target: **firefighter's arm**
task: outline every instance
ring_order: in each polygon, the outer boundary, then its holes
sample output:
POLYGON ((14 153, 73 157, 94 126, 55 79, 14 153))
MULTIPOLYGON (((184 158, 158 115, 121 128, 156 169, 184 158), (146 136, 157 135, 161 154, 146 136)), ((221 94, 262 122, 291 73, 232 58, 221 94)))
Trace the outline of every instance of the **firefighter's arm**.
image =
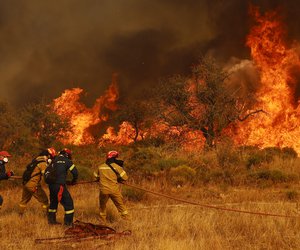
POLYGON ((127 174, 123 168, 119 167, 118 166, 118 170, 117 168, 119 174, 118 178, 118 182, 124 182, 128 180, 128 178, 127 174))
POLYGON ((4 167, 0 173, 0 180, 4 180, 10 178, 12 176, 14 176, 14 172, 10 170, 9 170, 6 172, 4 167))
POLYGON ((73 163, 72 165, 69 169, 73 177, 72 181, 70 182, 73 184, 75 184, 78 178, 78 171, 75 165, 73 163))
POLYGON ((10 177, 6 174, 8 173, 3 172, 5 173, 1 172, 0 175, 0 180, 7 179, 10 177))
POLYGON ((99 181, 100 180, 99 169, 96 169, 98 170, 93 172, 95 173, 93 173, 95 181, 99 181))

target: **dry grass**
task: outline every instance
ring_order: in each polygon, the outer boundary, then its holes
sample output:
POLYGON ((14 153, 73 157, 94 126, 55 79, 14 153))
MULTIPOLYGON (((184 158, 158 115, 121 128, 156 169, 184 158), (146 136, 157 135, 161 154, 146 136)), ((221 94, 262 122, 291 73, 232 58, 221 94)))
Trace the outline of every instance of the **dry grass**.
MULTIPOLYGON (((132 216, 132 222, 128 223, 121 220, 112 204, 108 206, 110 225, 119 231, 131 228, 133 235, 111 242, 107 246, 105 241, 98 240, 79 243, 57 244, 35 244, 33 240, 37 238, 58 237, 64 235, 64 226, 49 226, 37 202, 32 200, 25 215, 19 218, 17 204, 20 199, 21 191, 20 187, 15 187, 11 190, 0 191, 6 201, 0 213, 0 230, 1 236, 0 249, 41 249, 45 250, 60 249, 95 249, 99 247, 103 249, 141 249, 145 250, 160 249, 168 250, 181 249, 300 249, 300 220, 269 217, 265 217, 212 210, 190 205, 179 204, 174 201, 147 195, 139 202, 126 202, 132 216)), ((215 186, 196 188, 188 187, 178 188, 164 187, 163 191, 158 185, 153 183, 147 186, 162 192, 167 192, 174 196, 207 204, 222 204, 229 207, 254 211, 260 211, 284 214, 298 214, 296 201, 291 202, 286 200, 284 191, 280 189, 238 189, 230 188, 223 190, 215 186)), ((75 202, 76 218, 86 222, 98 223, 98 188, 96 184, 69 187, 75 202)), ((63 221, 63 208, 59 206, 58 221, 63 221)))

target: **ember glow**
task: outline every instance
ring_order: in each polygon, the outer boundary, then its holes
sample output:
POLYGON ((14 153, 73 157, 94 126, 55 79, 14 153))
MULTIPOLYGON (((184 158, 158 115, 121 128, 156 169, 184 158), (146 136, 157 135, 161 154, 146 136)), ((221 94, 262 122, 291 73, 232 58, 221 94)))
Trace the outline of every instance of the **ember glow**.
POLYGON ((114 111, 117 109, 116 102, 119 96, 118 89, 116 84, 116 80, 114 79, 109 87, 102 96, 98 98, 92 108, 87 108, 84 104, 80 102, 80 97, 83 93, 83 89, 79 88, 68 89, 58 98, 54 99, 54 109, 56 113, 64 117, 67 117, 70 121, 72 126, 72 130, 67 132, 62 135, 61 141, 66 144, 82 145, 95 143, 95 139, 88 130, 91 126, 96 125, 108 119, 108 115, 103 113, 103 109, 105 108, 109 110, 114 111))
POLYGON ((285 32, 279 17, 276 12, 271 11, 261 16, 257 8, 252 8, 251 12, 254 18, 256 23, 252 28, 247 38, 247 46, 250 47, 253 60, 260 72, 261 80, 261 87, 257 94, 258 103, 257 109, 262 108, 267 114, 261 113, 254 118, 242 123, 236 132, 235 140, 238 144, 251 145, 255 145, 261 147, 293 147, 300 155, 300 106, 299 100, 294 100, 293 93, 293 89, 291 86, 295 81, 290 73, 292 68, 300 69, 300 64, 299 55, 297 52, 297 45, 289 46, 285 43, 284 38, 285 32))

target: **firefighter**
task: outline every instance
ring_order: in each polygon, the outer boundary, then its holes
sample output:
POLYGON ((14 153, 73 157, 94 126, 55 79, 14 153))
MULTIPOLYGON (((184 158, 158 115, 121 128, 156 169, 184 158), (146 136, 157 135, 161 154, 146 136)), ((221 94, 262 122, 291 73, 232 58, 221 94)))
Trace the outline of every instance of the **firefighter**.
POLYGON ((117 151, 108 151, 106 158, 106 162, 99 166, 97 171, 93 173, 97 181, 99 181, 100 185, 99 203, 100 207, 100 219, 103 224, 106 224, 106 205, 109 199, 111 199, 116 207, 122 218, 126 220, 129 220, 128 212, 124 204, 123 199, 118 183, 122 183, 128 179, 127 175, 123 168, 123 161, 116 158, 120 155, 117 151))
POLYGON ((74 211, 74 207, 73 200, 67 188, 66 184, 74 185, 76 183, 78 176, 78 172, 75 166, 72 161, 72 151, 66 148, 60 151, 58 156, 54 159, 53 163, 53 167, 56 169, 55 173, 56 177, 54 183, 49 184, 50 196, 50 204, 48 212, 48 224, 59 224, 56 220, 56 215, 58 204, 60 202, 63 206, 65 211, 64 222, 65 226, 71 226, 73 223, 74 211), (70 171, 73 177, 72 181, 70 183, 66 181, 68 170, 70 171))
POLYGON ((31 200, 32 196, 38 200, 42 204, 42 208, 47 215, 48 206, 49 208, 49 203, 47 195, 42 187, 43 175, 48 164, 55 158, 56 152, 54 148, 49 148, 44 150, 35 158, 32 161, 27 167, 23 174, 23 189, 21 201, 19 204, 20 210, 20 215, 24 215, 23 214, 27 206, 27 203, 31 200))
MULTIPOLYGON (((9 162, 9 161, 8 157, 12 157, 11 156, 7 151, 1 151, 0 154, 0 180, 8 179, 9 178, 14 175, 13 171, 9 170, 10 171, 6 171, 5 164, 9 162)), ((3 200, 2 196, 0 194, 0 209, 2 208, 3 200)))

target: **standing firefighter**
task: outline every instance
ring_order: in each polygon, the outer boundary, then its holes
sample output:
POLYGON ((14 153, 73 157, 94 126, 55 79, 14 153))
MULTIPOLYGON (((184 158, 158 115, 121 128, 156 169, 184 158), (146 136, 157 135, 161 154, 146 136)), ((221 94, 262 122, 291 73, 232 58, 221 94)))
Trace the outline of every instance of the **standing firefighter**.
POLYGON ((118 184, 128 179, 127 175, 123 168, 123 161, 116 159, 119 154, 117 151, 110 151, 107 153, 106 162, 99 166, 97 172, 94 172, 94 175, 98 181, 99 179, 100 187, 99 201, 100 209, 100 218, 102 223, 106 224, 106 205, 109 198, 112 200, 121 216, 125 219, 129 219, 128 212, 124 204, 122 195, 118 184))
MULTIPOLYGON (((11 156, 7 151, 1 151, 0 154, 0 180, 7 179, 14 175, 13 171, 6 171, 5 164, 9 162, 9 161, 8 157, 12 157, 11 156)), ((2 208, 3 200, 2 196, 0 194, 0 209, 2 208)))
MULTIPOLYGON (((64 222, 65 225, 72 225, 73 221, 74 213, 74 207, 73 200, 66 186, 67 182, 66 180, 67 176, 68 170, 73 174, 73 178, 70 184, 73 185, 75 184, 78 177, 78 172, 76 168, 71 159, 72 157, 72 151, 66 148, 60 151, 58 156, 54 160, 52 164, 53 172, 52 170, 52 175, 55 175, 55 178, 50 178, 53 180, 48 182, 49 186, 50 194, 50 206, 48 212, 48 224, 59 224, 56 220, 56 214, 59 201, 63 206, 65 211, 64 222)), ((49 174, 51 171, 49 168, 49 174)), ((47 173, 44 174, 47 175, 47 173)))
POLYGON ((23 174, 23 190, 21 202, 19 203, 20 211, 21 216, 27 207, 27 203, 31 200, 32 196, 38 200, 42 204, 42 208, 47 212, 49 205, 48 198, 45 192, 42 187, 41 183, 43 179, 43 175, 47 166, 55 157, 56 153, 54 148, 49 148, 44 150, 29 164, 27 166, 23 174))

